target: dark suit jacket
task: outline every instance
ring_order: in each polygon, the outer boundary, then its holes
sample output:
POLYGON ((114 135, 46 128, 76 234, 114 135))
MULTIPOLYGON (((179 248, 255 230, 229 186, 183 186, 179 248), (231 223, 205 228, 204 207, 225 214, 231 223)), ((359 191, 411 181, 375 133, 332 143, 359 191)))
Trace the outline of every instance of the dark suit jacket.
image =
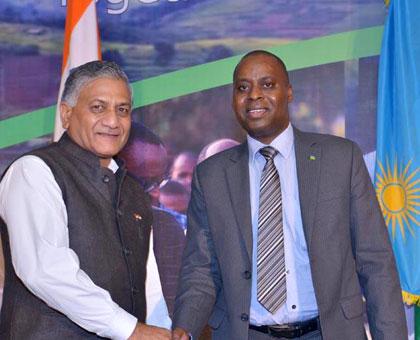
POLYGON ((184 232, 181 226, 173 215, 168 212, 158 208, 153 207, 153 246, 162 287, 163 294, 168 308, 169 315, 172 317, 180 270, 182 255, 185 245, 186 240, 184 232))
MULTIPOLYGON (((301 212, 323 337, 328 340, 345 339, 352 340, 365 339, 362 294, 366 297, 367 314, 374 339, 408 339, 399 283, 388 235, 360 149, 351 141, 332 136, 301 132, 294 128, 294 138, 301 212)), ((175 308, 174 325, 184 328, 196 336, 208 320, 214 331, 214 339, 244 340, 248 337, 251 285, 250 277, 252 252, 252 233, 249 188, 248 149, 246 143, 211 157, 198 166, 194 176, 188 219, 187 245, 184 254, 180 281, 175 308)))

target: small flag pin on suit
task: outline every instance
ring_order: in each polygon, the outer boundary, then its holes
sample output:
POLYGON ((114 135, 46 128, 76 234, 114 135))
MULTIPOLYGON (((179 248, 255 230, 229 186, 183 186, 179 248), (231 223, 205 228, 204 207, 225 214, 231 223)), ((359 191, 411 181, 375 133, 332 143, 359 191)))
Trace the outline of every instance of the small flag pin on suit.
POLYGON ((133 214, 134 219, 138 221, 142 220, 142 216, 140 214, 136 213, 133 214))
POLYGON ((316 160, 316 157, 313 155, 311 155, 307 158, 310 158, 308 159, 312 161, 316 160))

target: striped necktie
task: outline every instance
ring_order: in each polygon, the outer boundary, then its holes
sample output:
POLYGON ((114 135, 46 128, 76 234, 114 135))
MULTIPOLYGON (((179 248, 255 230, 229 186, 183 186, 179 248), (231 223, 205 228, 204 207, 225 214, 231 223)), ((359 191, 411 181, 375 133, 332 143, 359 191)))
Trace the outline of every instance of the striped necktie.
POLYGON ((281 188, 279 176, 274 163, 274 158, 279 151, 271 147, 264 147, 258 151, 265 157, 266 161, 261 177, 260 188, 259 215, 258 224, 257 253, 257 297, 259 302, 270 312, 274 314, 283 304, 286 299, 286 276, 284 250, 281 188))

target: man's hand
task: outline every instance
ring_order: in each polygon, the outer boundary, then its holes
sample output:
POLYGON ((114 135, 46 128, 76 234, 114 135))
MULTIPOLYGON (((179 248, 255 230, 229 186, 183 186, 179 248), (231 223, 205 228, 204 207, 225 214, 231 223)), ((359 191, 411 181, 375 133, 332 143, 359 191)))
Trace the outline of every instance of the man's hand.
POLYGON ((137 323, 136 327, 131 335, 128 340, 170 340, 171 338, 171 333, 170 331, 166 329, 153 326, 151 326, 141 323, 137 323))
POLYGON ((178 327, 174 329, 172 333, 172 340, 189 340, 190 338, 189 333, 183 329, 178 327))

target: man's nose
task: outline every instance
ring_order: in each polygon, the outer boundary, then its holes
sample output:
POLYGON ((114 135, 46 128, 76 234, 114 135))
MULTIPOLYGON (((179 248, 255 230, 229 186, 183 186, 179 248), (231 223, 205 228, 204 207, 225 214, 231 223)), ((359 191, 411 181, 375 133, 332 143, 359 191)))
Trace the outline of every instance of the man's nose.
POLYGON ((108 110, 107 111, 105 115, 102 120, 102 123, 107 126, 113 128, 114 128, 118 127, 119 123, 119 117, 117 111, 118 110, 113 108, 108 110))
POLYGON ((257 100, 262 98, 262 92, 259 86, 253 86, 250 90, 249 95, 249 99, 253 100, 257 100))

